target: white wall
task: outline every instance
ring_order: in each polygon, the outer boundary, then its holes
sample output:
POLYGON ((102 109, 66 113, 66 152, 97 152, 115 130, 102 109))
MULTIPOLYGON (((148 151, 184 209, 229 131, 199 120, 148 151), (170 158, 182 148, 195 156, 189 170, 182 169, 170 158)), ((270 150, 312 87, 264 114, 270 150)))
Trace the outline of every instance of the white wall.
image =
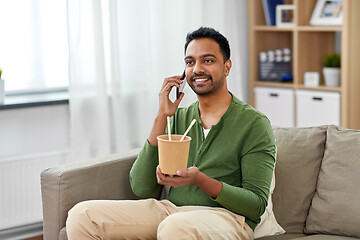
POLYGON ((23 156, 42 153, 67 150, 69 149, 69 111, 68 104, 62 104, 58 105, 55 105, 28 107, 23 108, 5 109, 0 110, 0 159, 18 156, 23 156))

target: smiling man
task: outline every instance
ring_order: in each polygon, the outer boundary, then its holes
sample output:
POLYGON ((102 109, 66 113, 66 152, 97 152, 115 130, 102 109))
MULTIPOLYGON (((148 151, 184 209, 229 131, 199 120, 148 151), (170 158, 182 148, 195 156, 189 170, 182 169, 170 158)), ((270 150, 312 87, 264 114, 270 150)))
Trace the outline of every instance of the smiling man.
POLYGON ((270 123, 266 117, 231 94, 227 88, 227 77, 232 67, 229 44, 226 38, 214 29, 203 27, 187 35, 185 47, 185 71, 187 83, 197 95, 198 101, 186 108, 177 108, 185 93, 173 102, 168 98, 172 87, 179 87, 182 82, 181 76, 173 76, 164 80, 159 96, 159 109, 150 135, 132 168, 130 174, 131 187, 136 195, 145 198, 151 196, 162 185, 166 198, 162 200, 149 199, 133 201, 89 201, 78 204, 69 213, 67 228, 69 239, 218 239, 254 239, 253 231, 266 207, 275 160, 275 143, 270 123), (188 169, 184 171, 177 171, 177 176, 171 177, 162 173, 158 165, 157 136, 166 133, 166 116, 171 116, 172 133, 183 134, 194 118, 196 123, 188 134, 192 139, 189 152, 188 169))

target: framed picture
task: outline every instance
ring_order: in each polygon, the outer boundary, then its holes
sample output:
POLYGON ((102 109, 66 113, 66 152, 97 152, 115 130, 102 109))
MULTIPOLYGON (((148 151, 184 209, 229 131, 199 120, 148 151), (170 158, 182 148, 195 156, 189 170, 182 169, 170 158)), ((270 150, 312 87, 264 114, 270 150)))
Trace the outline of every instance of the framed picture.
POLYGON ((342 0, 318 0, 314 9, 310 22, 311 25, 330 26, 338 26, 342 25, 342 20, 343 16, 342 9, 342 0))
POLYGON ((294 26, 294 12, 295 8, 294 5, 284 5, 280 4, 276 6, 276 25, 279 27, 287 27, 294 26))

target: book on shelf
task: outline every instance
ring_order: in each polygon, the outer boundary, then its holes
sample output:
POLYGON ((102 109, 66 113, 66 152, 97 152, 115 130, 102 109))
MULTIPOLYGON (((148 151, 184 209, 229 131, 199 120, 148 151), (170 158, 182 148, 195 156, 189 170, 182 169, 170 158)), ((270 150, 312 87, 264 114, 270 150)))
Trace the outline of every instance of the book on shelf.
POLYGON ((265 19, 267 25, 272 26, 276 25, 276 6, 280 4, 284 4, 283 0, 262 0, 264 13, 265 19))

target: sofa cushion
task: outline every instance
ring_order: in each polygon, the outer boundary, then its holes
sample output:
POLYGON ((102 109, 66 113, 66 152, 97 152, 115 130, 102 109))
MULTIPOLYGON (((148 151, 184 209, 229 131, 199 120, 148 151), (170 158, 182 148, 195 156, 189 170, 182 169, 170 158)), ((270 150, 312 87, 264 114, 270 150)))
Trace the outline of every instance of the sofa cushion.
POLYGON ((275 174, 273 173, 268 200, 268 203, 266 208, 263 214, 262 214, 260 223, 257 225, 254 231, 254 237, 256 238, 260 238, 265 236, 269 236, 282 234, 285 233, 284 229, 279 225, 277 221, 273 211, 272 196, 275 186, 275 174))
POLYGON ((59 236, 58 240, 68 240, 67 236, 66 227, 64 227, 60 230, 59 235, 59 236))
POLYGON ((326 131, 327 126, 318 126, 320 127, 298 128, 273 128, 276 140, 277 150, 277 159, 275 171, 276 181, 276 186, 273 195, 273 209, 278 223, 284 228, 287 233, 303 233, 306 219, 313 195, 314 195, 320 166, 324 151, 326 131))
POLYGON ((345 129, 334 126, 329 126, 327 133, 327 137, 326 148, 319 175, 317 187, 312 203, 306 223, 305 233, 324 233, 360 237, 360 144, 360 131, 345 129))

